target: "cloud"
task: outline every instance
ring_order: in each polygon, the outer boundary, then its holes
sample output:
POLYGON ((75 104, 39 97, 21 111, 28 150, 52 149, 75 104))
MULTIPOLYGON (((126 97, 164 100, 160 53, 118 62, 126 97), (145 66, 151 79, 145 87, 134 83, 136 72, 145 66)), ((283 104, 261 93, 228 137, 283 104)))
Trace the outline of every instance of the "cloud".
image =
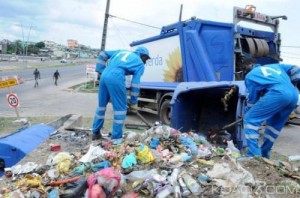
MULTIPOLYGON (((177 22, 179 18, 181 4, 183 5, 182 16, 182 20, 187 20, 194 16, 204 20, 232 23, 233 19, 233 6, 245 7, 245 5, 252 4, 256 6, 256 11, 272 15, 288 15, 288 21, 280 21, 280 26, 279 30, 282 34, 282 45, 300 45, 298 37, 298 33, 300 28, 298 24, 298 12, 295 8, 300 7, 300 2, 291 0, 254 0, 250 1, 230 0, 200 0, 153 0, 149 1, 139 0, 111 0, 109 14, 119 17, 117 18, 109 18, 106 46, 108 48, 128 48, 130 42, 153 36, 159 35, 160 29, 153 28, 132 23, 119 18, 126 19, 161 28, 162 27, 177 22)), ((84 44, 96 48, 100 48, 101 44, 104 18, 107 0, 18 0, 0 0, 0 37, 7 38, 11 40, 20 39, 26 39, 30 32, 30 36, 29 40, 35 41, 48 40, 52 40, 58 43, 66 44, 67 39, 76 39, 80 44, 84 44), (20 26, 23 25, 23 34, 20 26), (34 26, 31 31, 29 27, 34 26)), ((291 48, 282 48, 283 51, 290 52, 291 48)))

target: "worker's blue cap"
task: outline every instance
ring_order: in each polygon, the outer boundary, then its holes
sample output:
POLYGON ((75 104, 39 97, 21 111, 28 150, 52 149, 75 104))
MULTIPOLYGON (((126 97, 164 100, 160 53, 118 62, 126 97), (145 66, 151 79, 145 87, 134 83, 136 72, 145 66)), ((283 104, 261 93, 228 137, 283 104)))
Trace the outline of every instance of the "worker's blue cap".
POLYGON ((139 48, 138 46, 134 52, 140 55, 144 55, 148 57, 150 60, 149 50, 145 47, 143 46, 139 46, 139 48))

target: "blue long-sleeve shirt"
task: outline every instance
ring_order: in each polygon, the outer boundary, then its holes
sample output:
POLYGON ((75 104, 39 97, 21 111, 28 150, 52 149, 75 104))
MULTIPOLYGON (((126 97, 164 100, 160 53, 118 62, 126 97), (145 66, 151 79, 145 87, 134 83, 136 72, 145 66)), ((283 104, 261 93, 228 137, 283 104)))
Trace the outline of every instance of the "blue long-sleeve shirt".
POLYGON ((285 85, 289 87, 293 87, 290 76, 288 74, 293 67, 293 65, 277 64, 269 64, 271 65, 258 66, 254 68, 246 75, 245 82, 246 87, 248 91, 248 106, 250 107, 257 102, 263 92, 266 92, 273 89, 277 89, 277 87, 281 87, 281 86, 285 85))
POLYGON ((107 75, 110 72, 118 70, 119 71, 124 73, 124 75, 132 75, 130 90, 131 97, 130 102, 132 104, 136 104, 140 89, 140 79, 144 72, 144 64, 139 55, 139 54, 130 51, 124 50, 117 50, 113 51, 103 51, 101 56, 103 61, 108 61, 107 67, 103 70, 103 74, 107 75))

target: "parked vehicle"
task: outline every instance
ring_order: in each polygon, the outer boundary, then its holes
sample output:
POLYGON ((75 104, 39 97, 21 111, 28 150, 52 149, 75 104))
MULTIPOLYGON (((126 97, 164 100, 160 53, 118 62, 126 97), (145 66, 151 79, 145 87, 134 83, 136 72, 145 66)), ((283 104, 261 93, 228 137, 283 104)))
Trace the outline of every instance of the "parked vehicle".
MULTIPOLYGON (((163 123, 170 124, 175 128, 184 130, 209 131, 213 125, 219 128, 242 117, 245 97, 245 89, 243 81, 249 60, 253 59, 260 64, 276 63, 280 62, 280 47, 279 18, 287 19, 285 16, 272 16, 256 12, 255 6, 246 6, 246 8, 234 7, 233 23, 225 23, 192 18, 186 21, 181 21, 162 27, 160 35, 130 43, 133 48, 143 45, 147 47, 151 53, 151 59, 147 62, 142 80, 138 105, 140 110, 158 114, 163 123), (271 31, 260 30, 248 27, 243 27, 238 24, 242 21, 250 22, 249 24, 258 24, 264 27, 269 27, 271 31)), ((229 130, 237 141, 241 140, 241 125, 236 125, 229 130)))
POLYGON ((67 60, 65 59, 63 59, 59 62, 63 63, 67 63, 67 60))

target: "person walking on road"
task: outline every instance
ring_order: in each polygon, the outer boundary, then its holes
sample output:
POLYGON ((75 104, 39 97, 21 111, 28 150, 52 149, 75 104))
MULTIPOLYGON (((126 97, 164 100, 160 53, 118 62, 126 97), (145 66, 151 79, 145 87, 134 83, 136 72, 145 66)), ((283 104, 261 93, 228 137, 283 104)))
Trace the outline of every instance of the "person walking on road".
POLYGON ((40 79, 40 73, 38 69, 36 68, 33 73, 34 75, 35 83, 34 87, 37 87, 38 85, 38 79, 40 79))
MULTIPOLYGON (((133 52, 125 50, 102 51, 99 58, 100 61, 103 67, 104 68, 100 79, 98 95, 98 107, 95 114, 93 124, 92 130, 93 134, 93 140, 101 139, 101 134, 100 130, 102 129, 104 122, 106 107, 110 99, 113 107, 113 113, 114 117, 113 126, 111 134, 111 139, 114 144, 118 144, 122 143, 123 129, 123 125, 126 117, 127 107, 127 101, 125 79, 125 75, 132 75, 131 85, 130 90, 131 95, 130 104, 130 109, 137 109, 137 98, 139 94, 139 89, 140 79, 144 72, 144 65, 149 58, 149 52, 147 48, 140 46, 133 52), (107 60, 108 62, 107 68, 105 67, 107 60)), ((102 66, 98 65, 99 69, 102 66)))
POLYGON ((270 152, 274 143, 288 119, 292 111, 296 108, 299 95, 299 92, 293 83, 300 81, 300 68, 294 65, 278 64, 271 64, 269 65, 258 65, 251 70, 246 76, 245 81, 245 85, 248 91, 247 106, 245 110, 245 114, 243 119, 244 125, 244 131, 248 149, 246 156, 253 156, 270 158, 270 152), (263 144, 259 147, 259 130, 263 122, 266 122, 266 128, 264 133, 263 144))
POLYGON ((57 87, 57 81, 59 77, 60 79, 60 72, 59 74, 58 70, 56 70, 53 75, 53 78, 55 82, 54 83, 57 87))

